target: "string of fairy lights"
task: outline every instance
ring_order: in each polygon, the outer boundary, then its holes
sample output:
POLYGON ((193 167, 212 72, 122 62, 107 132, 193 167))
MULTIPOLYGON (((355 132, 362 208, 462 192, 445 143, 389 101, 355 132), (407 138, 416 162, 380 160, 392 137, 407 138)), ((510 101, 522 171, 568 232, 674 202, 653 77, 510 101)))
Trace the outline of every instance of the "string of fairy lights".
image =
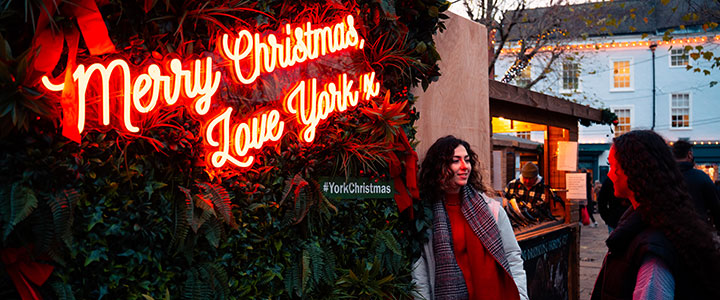
MULTIPOLYGON (((531 52, 527 55, 523 55, 513 63, 513 65, 507 70, 505 74, 501 80, 502 83, 508 83, 520 74, 527 66, 533 58, 535 53, 538 52, 533 53, 533 48, 525 48, 531 52)), ((567 31, 557 28, 555 28, 542 33, 535 36, 535 44, 537 44, 542 40, 548 39, 552 36, 560 35, 565 36, 567 35, 567 31)), ((517 48, 518 52, 522 49, 523 40, 519 40, 517 43, 519 47, 517 48)), ((494 44, 494 38, 495 30, 494 29, 491 33, 492 40, 494 44)), ((549 46, 541 47, 540 50, 547 48, 548 50, 553 49, 549 46)), ((505 49, 501 50, 501 56, 502 54, 505 49)))
MULTIPOLYGON (((666 40, 648 40, 617 42, 595 43, 585 43, 557 46, 543 46, 538 49, 538 52, 545 52, 561 50, 570 51, 596 50, 609 49, 618 49, 638 47, 646 48, 654 44, 658 46, 685 46, 693 44, 700 44, 708 42, 709 39, 706 35, 701 37, 693 37, 681 38, 666 40)), ((506 72, 501 82, 508 83, 520 74, 525 67, 529 64, 533 57, 523 56, 519 59, 515 60, 513 64, 506 72)), ((516 47, 505 48, 500 51, 500 55, 508 55, 520 53, 521 51, 528 52, 532 52, 534 48, 522 48, 523 41, 519 40, 516 47)), ((554 29, 546 33, 538 36, 537 40, 546 38, 551 34, 561 33, 564 37, 567 33, 558 29, 554 29)), ((715 41, 720 41, 720 34, 710 38, 715 41)), ((491 42, 495 43, 494 37, 491 42)))

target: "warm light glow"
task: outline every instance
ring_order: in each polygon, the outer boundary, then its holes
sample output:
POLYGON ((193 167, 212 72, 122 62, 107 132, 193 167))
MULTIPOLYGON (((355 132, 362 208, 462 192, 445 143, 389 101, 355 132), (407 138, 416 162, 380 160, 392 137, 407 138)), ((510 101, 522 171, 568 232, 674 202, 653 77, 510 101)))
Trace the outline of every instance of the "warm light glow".
POLYGON ((258 33, 253 34, 247 30, 239 31, 237 37, 232 38, 227 34, 223 34, 220 40, 218 49, 222 49, 221 54, 229 60, 233 61, 234 76, 237 81, 244 84, 249 84, 255 81, 261 73, 271 73, 277 68, 284 68, 352 47, 363 49, 364 41, 361 41, 354 26, 354 18, 348 14, 342 21, 333 25, 314 29, 309 21, 302 26, 293 27, 289 24, 285 25, 284 33, 279 39, 274 33, 263 37, 258 33))
MULTIPOLYGON (((161 65, 153 64, 138 72, 139 67, 131 67, 126 60, 117 58, 107 63, 79 64, 72 73, 75 84, 68 88, 77 88, 77 133, 82 133, 86 124, 86 103, 100 102, 98 117, 103 126, 110 126, 112 115, 118 114, 121 109, 122 129, 131 132, 139 132, 141 128, 134 126, 131 118, 137 118, 139 114, 148 114, 162 106, 173 106, 182 98, 193 102, 180 101, 180 105, 186 105, 195 114, 201 116, 208 115, 213 107, 212 115, 203 126, 208 165, 219 168, 229 165, 242 168, 251 166, 255 159, 255 154, 269 143, 276 142, 282 138, 286 125, 279 109, 269 109, 254 113, 248 118, 239 122, 233 119, 233 108, 213 105, 211 101, 223 79, 221 71, 216 71, 211 56, 186 62, 176 58, 165 62, 161 65), (101 101, 94 101, 93 97, 98 97, 101 101)), ((231 62, 226 65, 233 72, 234 82, 242 84, 251 84, 263 73, 268 73, 350 48, 362 49, 365 44, 354 27, 354 18, 348 14, 338 23, 314 29, 309 21, 300 26, 286 25, 283 35, 253 33, 242 29, 234 39, 225 34, 218 40, 218 51, 231 62)), ((357 106, 361 100, 367 101, 380 94, 380 83, 376 81, 375 72, 369 72, 350 79, 347 73, 337 75, 333 80, 320 86, 317 78, 301 80, 288 90, 282 104, 286 113, 293 114, 301 128, 300 141, 311 143, 315 139, 317 126, 334 112, 342 112, 357 106)), ((63 91, 66 87, 64 83, 55 84, 45 75, 41 84, 49 91, 63 91)), ((74 120, 71 116, 72 112, 64 112, 65 120, 74 120)))
MULTIPOLYGON (((219 86, 221 75, 219 71, 212 73, 212 58, 206 57, 204 69, 201 60, 197 59, 194 62, 194 72, 184 69, 179 59, 173 59, 170 63, 171 75, 162 75, 160 67, 155 64, 149 66, 146 73, 142 73, 132 80, 130 67, 126 61, 121 59, 115 59, 106 66, 100 63, 92 64, 86 68, 83 64, 78 65, 73 73, 73 78, 77 82, 78 96, 78 115, 77 126, 79 134, 83 132, 85 126, 87 89, 95 72, 99 73, 101 82, 102 106, 102 125, 106 126, 110 124, 111 104, 110 94, 115 95, 119 94, 122 98, 122 115, 124 128, 130 132, 138 132, 139 128, 133 125, 131 119, 132 109, 140 113, 148 113, 156 107, 162 85, 165 104, 170 105, 175 104, 179 97, 179 91, 184 90, 185 98, 196 98, 195 105, 197 114, 204 115, 208 111, 211 97, 215 94, 219 86), (149 92, 151 93, 149 102, 145 105, 140 101, 149 92), (112 91, 110 87, 112 82, 113 87, 119 86, 122 91, 112 91), (113 77, 113 72, 117 69, 119 70, 113 77), (203 81, 201 73, 205 73, 203 81), (111 78, 117 80, 111 82, 111 78)), ((48 90, 59 91, 64 88, 64 84, 55 85, 43 78, 43 84, 48 90)))
POLYGON ((284 122, 280 120, 280 114, 278 110, 273 110, 263 113, 259 116, 252 117, 249 121, 234 125, 231 132, 230 127, 232 108, 228 107, 211 121, 206 128, 205 133, 205 137, 208 144, 212 147, 216 147, 220 150, 212 152, 208 159, 211 165, 217 168, 223 167, 227 161, 238 167, 247 167, 253 164, 254 155, 247 155, 249 148, 261 149, 267 141, 277 141, 282 137, 284 129, 284 122), (221 140, 216 140, 213 133, 217 131, 221 140))
POLYGON ((58 84, 53 84, 46 75, 41 78, 43 84, 46 88, 47 89, 51 91, 62 91, 64 87, 64 83, 58 84))
POLYGON ((375 72, 372 72, 367 74, 363 74, 358 83, 358 88, 353 88, 354 80, 348 80, 347 74, 340 75, 337 79, 337 84, 333 82, 325 84, 321 91, 318 92, 317 79, 304 80, 297 83, 287 95, 283 103, 286 112, 296 115, 297 122, 305 126, 301 131, 300 136, 303 141, 309 143, 313 141, 315 137, 317 127, 320 121, 327 119, 330 114, 335 111, 341 112, 356 106, 361 98, 367 100, 379 94, 379 83, 374 81, 375 72))
MULTIPOLYGON (((642 47, 647 46, 653 43, 659 45, 682 44, 688 45, 686 44, 698 43, 707 41, 707 37, 696 37, 692 38, 687 38, 675 39, 668 41, 638 41, 618 42, 587 44, 578 44, 562 46, 556 46, 567 49, 578 50, 591 49, 614 48, 642 47)), ((501 53, 514 53, 519 52, 519 48, 515 47, 509 47, 501 50, 501 53)), ((541 50, 551 50, 554 48, 550 46, 544 46, 539 48, 541 50)), ((720 41, 720 35, 717 35, 713 38, 720 41)), ((532 51, 532 48, 528 49, 532 51)))

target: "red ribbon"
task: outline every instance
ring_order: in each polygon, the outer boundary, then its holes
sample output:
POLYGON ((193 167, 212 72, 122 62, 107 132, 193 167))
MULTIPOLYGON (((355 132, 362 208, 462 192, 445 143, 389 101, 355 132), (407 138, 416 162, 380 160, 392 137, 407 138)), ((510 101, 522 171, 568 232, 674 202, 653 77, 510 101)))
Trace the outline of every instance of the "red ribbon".
POLYGON ((115 51, 115 47, 109 37, 107 29, 98 8, 98 4, 102 5, 104 0, 80 0, 74 3, 61 4, 65 1, 57 0, 44 0, 43 4, 46 9, 41 12, 37 22, 37 31, 33 39, 32 51, 33 61, 28 76, 25 80, 26 85, 31 86, 35 85, 42 75, 48 74, 54 70, 62 54, 64 41, 68 46, 68 61, 64 78, 65 86, 62 96, 61 104, 63 109, 63 135, 76 142, 80 143, 80 135, 77 129, 77 108, 73 103, 75 98, 73 81, 70 72, 74 69, 80 34, 92 55, 101 55, 115 51), (68 17, 75 17, 78 27, 72 27, 61 30, 51 26, 50 20, 58 10, 68 17))
POLYGON ((35 261, 31 253, 34 246, 30 246, 21 248, 5 248, 0 251, 0 257, 5 266, 7 272, 11 278, 22 300, 37 300, 42 299, 39 293, 35 290, 35 286, 42 286, 52 272, 54 268, 53 266, 35 261))
MULTIPOLYGON (((404 181, 402 175, 402 164, 399 157, 393 152, 389 152, 388 160, 390 175, 393 179, 396 193, 394 198, 398 206, 399 211, 402 212, 409 207, 412 208, 413 199, 419 199, 419 191, 417 185, 417 164, 418 158, 417 154, 412 148, 404 131, 400 130, 400 134, 396 138, 394 145, 396 150, 402 152, 403 161, 405 165, 405 176, 404 181)), ((414 218, 412 209, 410 211, 410 219, 414 218)))

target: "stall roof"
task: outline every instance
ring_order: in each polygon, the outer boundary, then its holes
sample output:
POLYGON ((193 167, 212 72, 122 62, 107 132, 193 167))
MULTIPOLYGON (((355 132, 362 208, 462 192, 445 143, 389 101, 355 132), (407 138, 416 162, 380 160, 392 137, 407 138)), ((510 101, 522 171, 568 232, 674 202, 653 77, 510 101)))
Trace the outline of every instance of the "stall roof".
POLYGON ((503 83, 493 80, 489 80, 489 90, 490 110, 491 116, 518 120, 554 126, 568 129, 577 134, 578 120, 586 120, 596 122, 602 121, 602 111, 586 105, 579 104, 560 98, 536 92, 526 89, 503 83))
POLYGON ((541 143, 526 139, 505 134, 494 134, 492 137, 493 146, 517 147, 515 148, 536 150, 541 143))

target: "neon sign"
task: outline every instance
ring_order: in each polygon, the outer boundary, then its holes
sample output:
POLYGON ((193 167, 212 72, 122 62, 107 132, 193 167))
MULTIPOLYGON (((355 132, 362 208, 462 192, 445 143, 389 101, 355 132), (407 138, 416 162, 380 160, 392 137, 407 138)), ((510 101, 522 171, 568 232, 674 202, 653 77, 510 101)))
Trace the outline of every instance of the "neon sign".
MULTIPOLYGON (((115 59, 107 64, 95 63, 88 66, 79 64, 71 75, 75 83, 67 86, 71 89, 77 87, 77 125, 78 136, 84 131, 86 123, 86 108, 88 104, 87 95, 100 95, 101 124, 108 127, 111 122, 111 112, 121 111, 122 129, 135 134, 141 130, 132 121, 143 114, 151 113, 163 105, 172 107, 181 99, 187 99, 191 111, 199 116, 212 115, 204 126, 205 143, 208 149, 207 158, 208 164, 220 169, 228 164, 242 168, 251 166, 254 161, 254 153, 269 143, 279 141, 287 127, 279 109, 270 109, 253 115, 245 120, 237 121, 232 118, 233 107, 222 108, 218 114, 210 114, 212 99, 223 80, 221 71, 216 70, 212 57, 195 59, 186 66, 177 58, 170 60, 163 69, 159 64, 151 64, 138 74, 134 74, 127 60, 115 59)), ((218 40, 218 48, 222 57, 231 62, 229 69, 236 84, 253 84, 261 74, 266 74, 348 49, 362 49, 365 41, 358 36, 352 15, 347 15, 338 23, 314 29, 309 21, 301 26, 286 25, 283 35, 252 33, 247 30, 240 30, 235 38, 224 33, 218 40)), ((296 123, 302 127, 299 137, 305 143, 313 143, 318 125, 333 112, 342 112, 357 106, 362 99, 366 101, 380 93, 380 84, 376 81, 374 72, 361 74, 358 78, 351 78, 345 73, 338 75, 330 82, 319 83, 317 78, 300 80, 293 85, 282 101, 283 113, 295 116, 296 123)), ((55 84, 45 75, 41 81, 47 90, 65 92, 65 83, 55 84)), ((73 120, 69 113, 65 112, 64 119, 73 120)))

